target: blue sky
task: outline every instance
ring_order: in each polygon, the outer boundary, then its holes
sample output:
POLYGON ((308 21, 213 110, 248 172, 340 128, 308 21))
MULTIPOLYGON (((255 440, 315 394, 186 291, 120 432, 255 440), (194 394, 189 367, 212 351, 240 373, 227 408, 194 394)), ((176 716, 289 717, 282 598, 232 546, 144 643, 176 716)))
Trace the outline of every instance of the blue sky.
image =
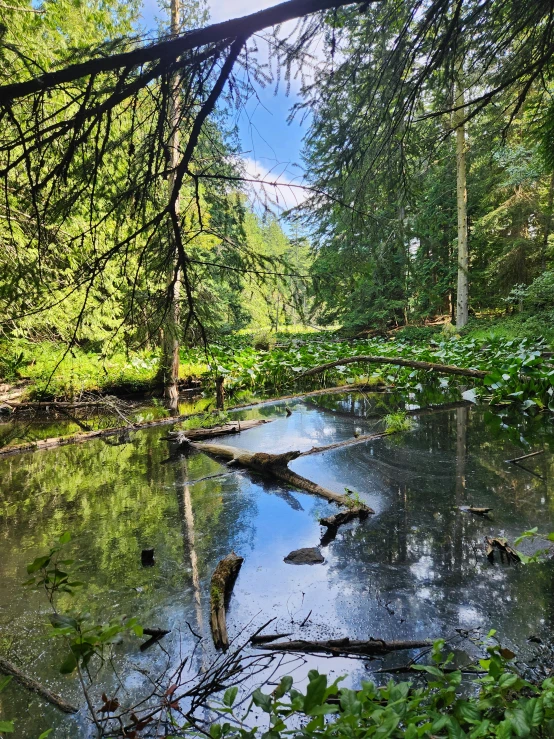
MULTIPOLYGON (((297 165, 301 165, 300 154, 302 138, 307 129, 306 121, 302 127, 296 119, 291 125, 287 124, 287 118, 291 107, 299 98, 294 83, 288 97, 286 93, 286 84, 282 82, 276 96, 274 86, 258 89, 259 101, 251 100, 245 112, 239 116, 237 123, 248 174, 283 182, 299 182, 302 171, 297 165)), ((211 22, 218 22, 252 13, 275 4, 280 0, 209 0, 211 22)), ((160 15, 157 0, 143 0, 143 8, 142 17, 144 25, 147 30, 156 28, 155 17, 160 15)), ((294 205, 294 200, 302 196, 302 190, 281 190, 281 200, 285 200, 288 208, 294 205)))

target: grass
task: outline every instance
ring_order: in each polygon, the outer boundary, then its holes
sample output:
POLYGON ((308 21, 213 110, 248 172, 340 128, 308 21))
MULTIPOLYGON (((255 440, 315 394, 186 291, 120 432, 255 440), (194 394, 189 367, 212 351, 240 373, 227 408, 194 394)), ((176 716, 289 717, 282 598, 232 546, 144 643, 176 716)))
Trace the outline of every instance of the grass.
POLYGON ((386 430, 392 433, 406 431, 413 429, 413 420, 407 416, 405 412, 400 411, 387 414, 383 419, 386 430))

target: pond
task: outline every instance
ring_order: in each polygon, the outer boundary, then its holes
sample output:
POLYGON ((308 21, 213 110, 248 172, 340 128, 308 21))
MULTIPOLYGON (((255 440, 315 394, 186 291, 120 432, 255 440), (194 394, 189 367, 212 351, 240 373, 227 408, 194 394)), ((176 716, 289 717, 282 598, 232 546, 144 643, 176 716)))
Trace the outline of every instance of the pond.
MULTIPOLYGON (((104 676, 108 692, 120 686, 137 695, 162 666, 192 652, 198 634, 204 638, 193 659, 200 665, 213 659, 209 627, 210 577, 218 561, 232 550, 245 558, 227 613, 230 638, 244 639, 272 617, 271 632, 285 632, 302 639, 350 638, 410 639, 447 638, 462 656, 472 654, 471 636, 481 639, 493 627, 504 645, 516 651, 521 664, 532 667, 552 635, 554 565, 550 562, 523 567, 489 563, 482 548, 485 535, 502 535, 510 540, 535 525, 542 532, 554 531, 553 437, 550 419, 462 405, 413 414, 413 430, 301 458, 290 464, 294 471, 342 495, 347 488, 376 511, 366 521, 347 524, 323 551, 324 564, 298 567, 282 561, 291 550, 319 545, 322 532, 318 518, 336 512, 335 505, 275 482, 226 466, 202 453, 175 454, 167 440, 168 426, 0 460, 0 536, 0 654, 72 702, 83 703, 76 677, 59 675, 64 646, 47 637, 49 607, 42 593, 23 587, 27 564, 66 530, 73 534, 69 550, 81 561, 82 590, 60 599, 60 610, 85 609, 100 622, 124 614, 137 617, 141 625, 172 630, 160 644, 141 654, 137 640, 126 639, 116 648, 118 677, 104 676), (535 448, 546 452, 528 462, 531 473, 505 461, 535 448), (460 510, 465 504, 493 508, 491 521, 460 510), (155 549, 155 566, 141 567, 141 549, 155 549)), ((395 395, 350 393, 286 402, 293 414, 286 416, 284 402, 258 406, 234 414, 241 419, 266 418, 270 423, 220 441, 255 451, 305 450, 382 428, 378 417, 394 408, 415 406, 395 395)), ((66 717, 13 682, 0 697, 0 717, 17 719, 17 736, 36 739, 43 730, 54 726, 53 738, 87 736, 87 723, 79 717, 66 717)), ((349 672, 352 685, 364 677, 388 680, 378 669, 408 662, 405 652, 373 660, 314 657, 291 662, 288 668, 300 682, 313 666, 335 677, 349 672)))

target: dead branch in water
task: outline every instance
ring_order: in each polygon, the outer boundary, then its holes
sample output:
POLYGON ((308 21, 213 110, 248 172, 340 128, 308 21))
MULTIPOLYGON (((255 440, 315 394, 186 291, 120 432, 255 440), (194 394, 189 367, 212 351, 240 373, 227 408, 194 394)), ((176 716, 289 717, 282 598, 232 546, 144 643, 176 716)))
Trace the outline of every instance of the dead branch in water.
POLYGON ((219 562, 212 576, 211 585, 210 622, 214 644, 216 648, 226 650, 229 645, 226 623, 226 608, 236 579, 244 559, 232 552, 219 562))
MULTIPOLYGON (((347 507, 352 507, 352 501, 347 497, 329 490, 288 469, 288 463, 302 455, 299 451, 293 451, 280 454, 270 454, 263 452, 254 452, 227 445, 212 443, 193 443, 193 447, 208 454, 228 460, 232 463, 245 467, 259 473, 272 476, 310 493, 347 507)), ((373 512, 369 507, 367 512, 373 512)))
POLYGON ((421 648, 431 646, 432 642, 428 640, 396 641, 387 641, 376 639, 372 639, 365 641, 353 640, 347 638, 318 641, 299 640, 260 645, 256 648, 267 650, 309 653, 326 653, 338 655, 342 654, 361 655, 379 655, 400 650, 421 648))
POLYGON ((412 360, 396 357, 389 357, 365 355, 357 355, 359 356, 346 357, 341 359, 326 363, 306 371, 298 376, 300 378, 312 376, 326 371, 335 367, 355 363, 389 364, 423 370, 430 370, 445 374, 471 377, 481 379, 487 375, 486 371, 478 370, 416 360, 412 360))
POLYGON ((5 674, 13 676, 18 683, 27 689, 39 695, 47 701, 61 710, 66 713, 78 713, 79 709, 66 701, 61 697, 44 687, 37 681, 21 672, 17 667, 3 657, 0 657, 0 671, 5 674))

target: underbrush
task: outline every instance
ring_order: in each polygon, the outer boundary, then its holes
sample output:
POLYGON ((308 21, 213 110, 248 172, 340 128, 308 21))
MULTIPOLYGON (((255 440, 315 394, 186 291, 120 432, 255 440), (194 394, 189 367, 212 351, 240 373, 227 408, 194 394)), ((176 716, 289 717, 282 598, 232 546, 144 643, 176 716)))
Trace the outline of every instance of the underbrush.
MULTIPOLYGON (((322 333, 291 335, 240 334, 212 344, 207 350, 203 347, 181 349, 181 378, 201 378, 208 393, 214 388, 215 376, 224 375, 227 395, 235 402, 246 393, 277 395, 303 391, 319 387, 345 385, 362 382, 372 385, 386 385, 414 393, 433 387, 445 390, 475 387, 477 396, 496 402, 521 402, 526 410, 547 408, 554 410, 554 369, 542 354, 548 347, 543 339, 514 337, 517 316, 510 323, 473 321, 463 336, 432 327, 407 327, 391 337, 337 341, 335 335, 322 333), (303 378, 306 371, 320 365, 356 355, 378 355, 454 365, 486 371, 488 375, 482 380, 441 376, 436 373, 371 363, 339 365, 315 377, 303 378)), ((58 367, 64 349, 52 343, 33 344, 19 340, 1 347, 0 372, 6 381, 27 378, 31 397, 75 398, 84 392, 137 392, 155 388, 158 363, 157 351, 145 351, 129 355, 120 352, 108 357, 78 348, 72 349, 58 367)))

